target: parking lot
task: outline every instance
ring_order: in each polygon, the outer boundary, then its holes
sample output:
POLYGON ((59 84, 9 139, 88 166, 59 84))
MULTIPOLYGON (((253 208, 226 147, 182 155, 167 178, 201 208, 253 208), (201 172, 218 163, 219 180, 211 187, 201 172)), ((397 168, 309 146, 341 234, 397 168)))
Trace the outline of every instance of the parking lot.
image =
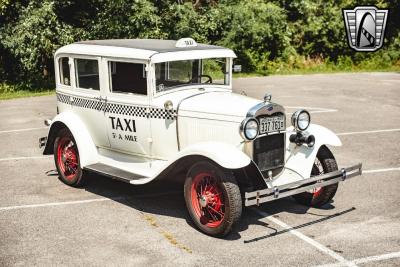
POLYGON ((53 158, 42 155, 38 145, 38 138, 47 135, 42 119, 51 118, 56 114, 56 96, 50 96, 0 101, 0 266, 19 265, 23 266, 40 265, 96 266, 107 265, 218 266, 222 265, 257 266, 400 266, 400 73, 360 73, 356 74, 326 74, 241 78, 234 80, 234 90, 261 99, 266 92, 272 93, 274 102, 284 105, 289 115, 292 111, 304 107, 311 111, 312 122, 327 127, 339 135, 344 146, 332 148, 340 168, 363 162, 363 176, 346 181, 340 185, 334 201, 322 209, 307 208, 288 198, 245 210, 240 223, 227 238, 217 239, 204 235, 194 227, 186 210, 181 186, 159 183, 136 187, 92 174, 84 187, 79 189, 66 186, 57 179, 53 158))

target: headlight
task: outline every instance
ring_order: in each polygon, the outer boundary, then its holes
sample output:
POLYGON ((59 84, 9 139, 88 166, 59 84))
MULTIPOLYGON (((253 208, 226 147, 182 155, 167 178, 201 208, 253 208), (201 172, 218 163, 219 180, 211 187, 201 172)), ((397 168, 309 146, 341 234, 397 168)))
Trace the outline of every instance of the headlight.
POLYGON ((258 123, 256 119, 252 118, 248 118, 243 121, 240 127, 240 132, 243 138, 250 141, 255 139, 257 137, 258 133, 258 123))
POLYGON ((309 127, 311 118, 309 112, 305 110, 298 110, 292 115, 291 120, 293 127, 297 130, 303 131, 307 129, 309 127))

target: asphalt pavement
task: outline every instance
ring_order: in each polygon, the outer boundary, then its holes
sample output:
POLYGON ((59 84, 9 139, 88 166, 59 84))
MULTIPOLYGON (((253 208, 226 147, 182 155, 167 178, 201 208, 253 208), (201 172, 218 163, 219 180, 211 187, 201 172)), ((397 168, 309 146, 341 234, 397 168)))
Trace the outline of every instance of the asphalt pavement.
POLYGON ((203 234, 194 227, 186 210, 181 186, 164 182, 140 186, 134 186, 92 174, 83 188, 68 187, 58 180, 52 156, 42 156, 37 140, 48 132, 43 123, 44 119, 53 117, 57 111, 55 95, 0 101, 0 266, 47 266, 51 265, 80 266, 128 265, 133 266, 295 266, 315 266, 322 265, 345 266, 400 266, 400 73, 357 73, 353 74, 325 74, 240 78, 234 80, 234 91, 262 99, 265 93, 272 93, 272 100, 285 106, 288 113, 304 107, 311 111, 312 122, 327 127, 339 135, 344 146, 332 148, 340 168, 363 162, 364 175, 341 183, 333 201, 321 209, 308 208, 298 204, 290 197, 257 207, 245 209, 241 221, 228 236, 222 239, 213 238, 203 234))

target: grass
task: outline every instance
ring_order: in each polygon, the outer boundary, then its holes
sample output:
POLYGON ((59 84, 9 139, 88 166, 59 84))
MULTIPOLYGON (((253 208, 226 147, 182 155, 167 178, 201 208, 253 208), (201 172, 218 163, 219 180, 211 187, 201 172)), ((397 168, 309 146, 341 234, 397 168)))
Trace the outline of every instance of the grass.
POLYGON ((55 91, 53 90, 49 90, 29 91, 23 90, 21 91, 4 92, 0 92, 0 100, 5 100, 18 98, 31 97, 42 96, 47 95, 51 95, 55 93, 55 91))
POLYGON ((6 83, 2 82, 4 83, 0 83, 0 100, 4 100, 17 98, 28 97, 41 96, 54 94, 56 90, 48 89, 33 89, 28 87, 28 86, 20 84, 10 84, 6 83))

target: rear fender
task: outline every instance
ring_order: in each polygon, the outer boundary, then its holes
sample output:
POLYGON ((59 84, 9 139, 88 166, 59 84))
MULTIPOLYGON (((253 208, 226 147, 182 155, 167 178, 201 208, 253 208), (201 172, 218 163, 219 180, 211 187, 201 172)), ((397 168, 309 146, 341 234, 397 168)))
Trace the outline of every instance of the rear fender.
POLYGON ((48 155, 53 154, 53 149, 55 140, 57 136, 59 130, 65 127, 69 129, 73 136, 76 142, 79 152, 80 163, 82 168, 88 165, 93 164, 98 162, 98 155, 96 147, 93 142, 92 138, 84 124, 77 115, 71 112, 67 111, 59 114, 53 119, 49 129, 48 136, 45 148, 43 154, 48 155))

